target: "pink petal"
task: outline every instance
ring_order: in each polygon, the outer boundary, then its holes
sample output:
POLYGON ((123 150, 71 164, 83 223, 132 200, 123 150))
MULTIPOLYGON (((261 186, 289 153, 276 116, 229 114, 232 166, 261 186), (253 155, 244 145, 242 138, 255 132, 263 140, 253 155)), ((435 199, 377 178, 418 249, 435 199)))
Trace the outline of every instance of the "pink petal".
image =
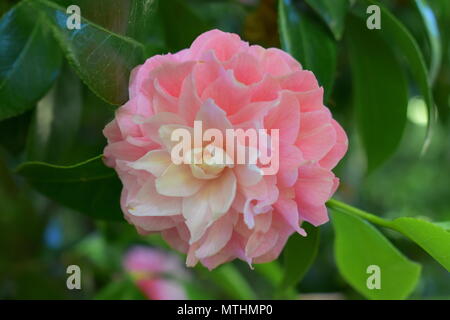
POLYGON ((296 195, 302 202, 307 203, 314 205, 320 205, 326 202, 329 198, 333 190, 334 180, 334 175, 332 172, 317 166, 304 166, 299 169, 299 177, 298 181, 296 185, 296 195))
POLYGON ((262 73, 260 72, 260 68, 258 62, 253 55, 245 52, 241 52, 233 57, 229 62, 225 64, 225 67, 232 69, 237 80, 242 83, 248 85, 262 80, 262 73))
POLYGON ((147 88, 149 88, 152 105, 154 112, 157 113, 168 112, 175 113, 178 111, 177 98, 172 96, 167 92, 165 90, 160 84, 158 79, 149 79, 145 84, 147 88))
POLYGON ((254 258, 263 255, 273 248, 277 242, 278 238, 278 234, 275 230, 271 229, 267 233, 259 232, 254 232, 250 237, 245 248, 245 253, 247 257, 254 258))
POLYGON ((236 165, 233 170, 236 176, 237 180, 238 183, 243 186, 251 186, 257 184, 262 178, 263 177, 262 172, 257 166, 253 164, 248 164, 250 165, 236 165))
POLYGON ((278 180, 278 184, 283 187, 289 187, 294 184, 298 177, 298 168, 306 162, 301 151, 300 151, 298 147, 291 145, 282 145, 280 148, 280 166, 279 171, 277 175, 278 180))
POLYGON ((126 220, 130 223, 138 226, 142 229, 148 232, 160 231, 174 227, 178 222, 171 217, 147 216, 134 216, 129 214, 125 214, 126 220))
POLYGON ((234 114, 229 117, 230 122, 235 125, 244 123, 255 122, 263 123, 263 119, 270 111, 278 106, 278 101, 272 101, 268 102, 267 101, 263 102, 256 102, 247 104, 246 106, 242 108, 234 114))
POLYGON ((252 93, 251 102, 267 101, 272 101, 277 99, 281 89, 278 78, 276 79, 270 75, 266 74, 263 79, 259 82, 252 85, 250 89, 252 93))
POLYGON ((161 126, 168 124, 174 124, 185 125, 185 121, 176 114, 167 112, 161 112, 144 121, 141 125, 144 133, 146 137, 147 137, 153 141, 161 145, 165 145, 160 137, 159 130, 161 126))
POLYGON ((187 299, 186 295, 182 286, 181 286, 176 282, 172 280, 160 279, 146 279, 138 281, 138 286, 150 300, 183 300, 187 299))
POLYGON ((197 258, 202 259, 216 254, 225 247, 227 243, 231 238, 233 231, 233 224, 230 215, 224 215, 211 226, 208 230, 206 235, 204 239, 202 239, 200 247, 196 250, 195 254, 197 258))
POLYGON ((291 73, 291 72, 301 70, 301 66, 298 62, 285 52, 279 49, 275 48, 268 48, 265 52, 263 63, 265 71, 270 74, 274 76, 282 76, 291 73))
POLYGON ((233 127, 229 121, 226 116, 226 113, 215 104, 213 100, 207 99, 203 104, 198 112, 196 116, 196 120, 202 122, 202 128, 204 131, 211 128, 214 129, 218 129, 224 133, 226 129, 230 129, 233 127))
POLYGON ((298 103, 295 95, 288 92, 284 92, 281 94, 280 101, 278 107, 272 109, 269 113, 265 120, 264 124, 266 129, 279 129, 279 137, 280 141, 284 144, 292 144, 296 141, 300 126, 300 111, 298 103))
POLYGON ((297 140, 296 144, 302 152, 305 159, 313 161, 319 161, 332 149, 336 142, 336 132, 331 123, 331 115, 327 109, 323 109, 317 111, 302 113, 302 125, 300 130, 300 134, 297 140))
POLYGON ((170 198, 162 195, 157 192, 155 186, 155 182, 149 179, 146 183, 137 194, 135 198, 130 201, 127 206, 128 211, 131 215, 138 216, 166 216, 177 215, 181 214, 181 198, 170 198))
POLYGON ((161 87, 169 94, 174 97, 179 97, 181 88, 183 83, 185 79, 191 72, 193 68, 196 63, 195 61, 187 61, 189 62, 177 63, 166 63, 160 66, 153 75, 157 79, 161 87))
POLYGON ((295 231, 304 236, 306 236, 306 232, 300 226, 299 214, 297 204, 294 199, 290 199, 283 195, 280 195, 279 199, 274 205, 276 212, 280 214, 283 218, 295 231))
POLYGON ((111 122, 107 124, 103 130, 103 135, 107 138, 108 142, 108 143, 112 143, 117 142, 123 139, 121 132, 116 120, 115 119, 111 121, 111 122))
POLYGON ((292 233, 292 232, 283 231, 279 231, 279 233, 278 238, 276 243, 269 251, 264 254, 253 259, 254 263, 264 263, 272 261, 278 258, 287 241, 287 240, 292 233))
POLYGON ((182 118, 185 119, 187 124, 192 126, 195 116, 200 108, 202 104, 202 102, 198 94, 194 79, 194 75, 190 74, 183 83, 179 99, 179 113, 182 118))
POLYGON ((225 72, 225 70, 220 62, 215 55, 211 50, 210 52, 205 53, 194 68, 192 73, 194 80, 195 86, 197 90, 197 95, 201 96, 204 90, 209 84, 213 82, 221 75, 225 72))
POLYGON ((171 247, 180 252, 185 253, 188 251, 189 246, 188 242, 182 239, 176 227, 164 230, 161 232, 163 238, 171 247))
POLYGON ((311 223, 316 226, 325 222, 328 220, 325 203, 331 196, 335 186, 334 174, 327 170, 317 166, 304 166, 299 169, 299 179, 296 184, 295 187, 296 198, 301 218, 311 223))
POLYGON ((325 168, 330 169, 334 168, 337 164, 343 157, 346 153, 348 148, 348 140, 347 136, 345 132, 339 124, 332 118, 331 122, 336 132, 336 143, 330 151, 324 156, 320 162, 320 165, 325 168))
POLYGON ((143 87, 149 76, 150 72, 156 68, 164 63, 175 61, 174 60, 173 56, 169 54, 170 55, 157 55, 147 59, 143 65, 138 66, 133 69, 130 75, 130 79, 129 92, 130 98, 134 98, 138 94, 140 93, 143 87))
POLYGON ((309 91, 296 93, 296 97, 298 101, 300 106, 301 112, 307 112, 317 110, 323 107, 323 95, 324 91, 322 87, 309 91))
POLYGON ((238 35, 230 33, 223 32, 219 30, 215 29, 204 33, 195 40, 190 47, 193 59, 197 59, 201 57, 203 53, 208 51, 212 49, 219 60, 224 61, 229 59, 238 52, 248 47, 248 44, 241 41, 238 35))
POLYGON ((300 206, 300 217, 304 220, 310 223, 315 226, 319 226, 329 221, 329 219, 327 209, 325 205, 314 206, 307 203, 301 203, 300 206))
POLYGON ((288 90, 300 92, 308 92, 319 88, 318 82, 314 74, 307 70, 301 70, 287 75, 281 78, 280 84, 281 88, 288 90))
POLYGON ((104 150, 104 154, 105 158, 110 159, 117 159, 129 161, 135 161, 143 156, 148 151, 144 148, 140 147, 130 144, 127 140, 124 140, 112 143, 111 143, 106 146, 104 150))
POLYGON ((250 92, 248 91, 246 86, 240 83, 235 79, 231 70, 229 70, 223 74, 208 86, 204 90, 201 96, 201 100, 213 99, 215 104, 226 112, 227 116, 233 114, 248 103, 250 99, 250 92))

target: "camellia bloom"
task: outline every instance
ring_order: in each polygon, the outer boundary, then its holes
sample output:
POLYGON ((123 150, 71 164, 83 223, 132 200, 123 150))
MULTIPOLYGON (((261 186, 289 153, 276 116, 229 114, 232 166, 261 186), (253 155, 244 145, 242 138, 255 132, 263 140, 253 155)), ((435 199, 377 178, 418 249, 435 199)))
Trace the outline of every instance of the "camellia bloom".
POLYGON ((135 280, 140 290, 144 293, 146 297, 152 300, 185 300, 187 297, 184 288, 180 285, 179 281, 187 279, 187 274, 184 269, 178 258, 165 252, 145 246, 136 246, 129 250, 125 255, 123 263, 125 268, 132 276, 135 280))
POLYGON ((123 184, 121 204, 125 217, 142 234, 159 232, 172 247, 187 254, 187 266, 193 266, 199 261, 210 269, 237 257, 251 264, 267 262, 277 258, 290 235, 295 232, 307 236, 300 224, 305 221, 317 226, 329 221, 325 203, 335 191, 339 182, 331 170, 346 153, 348 140, 345 133, 323 104, 323 88, 319 86, 314 74, 303 69, 299 63, 284 51, 274 48, 267 49, 242 41, 238 35, 212 30, 199 36, 189 48, 174 54, 153 56, 132 72, 129 89, 130 100, 117 110, 115 119, 105 127, 104 133, 108 140, 104 153, 106 164, 115 168, 123 184), (206 160, 202 165, 174 164, 170 155, 174 144, 171 138, 174 130, 179 128, 192 129, 195 121, 201 121, 204 129, 213 128, 222 132, 228 129, 279 129, 279 171, 273 175, 263 175, 259 164, 224 165, 206 160))

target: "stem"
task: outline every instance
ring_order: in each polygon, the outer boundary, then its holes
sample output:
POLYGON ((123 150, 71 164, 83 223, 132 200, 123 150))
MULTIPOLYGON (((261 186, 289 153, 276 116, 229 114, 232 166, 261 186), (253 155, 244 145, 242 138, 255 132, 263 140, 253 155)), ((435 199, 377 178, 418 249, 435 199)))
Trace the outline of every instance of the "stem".
POLYGON ((330 209, 332 209, 343 212, 358 216, 377 225, 388 228, 398 231, 391 221, 384 219, 372 214, 351 206, 340 201, 334 199, 330 199, 326 204, 330 209))

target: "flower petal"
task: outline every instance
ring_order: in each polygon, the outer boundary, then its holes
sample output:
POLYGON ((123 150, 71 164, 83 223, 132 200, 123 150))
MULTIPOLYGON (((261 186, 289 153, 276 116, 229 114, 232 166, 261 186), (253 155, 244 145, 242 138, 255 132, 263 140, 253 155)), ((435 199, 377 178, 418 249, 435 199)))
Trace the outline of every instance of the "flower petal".
POLYGON ((237 182, 236 184, 236 177, 233 171, 229 168, 225 168, 220 177, 208 183, 207 187, 209 192, 209 202, 213 217, 213 219, 218 219, 222 215, 228 211, 235 198, 237 182))
POLYGON ((193 176, 189 166, 184 164, 176 165, 172 163, 160 177, 156 179, 156 189, 159 194, 172 197, 188 197, 193 195, 204 185, 204 180, 197 179, 193 176))
POLYGON ((138 161, 127 163, 132 168, 138 170, 144 170, 150 173, 156 177, 160 177, 163 173, 169 166, 171 164, 171 160, 170 155, 167 151, 163 150, 152 150, 142 157, 137 160, 138 161))
POLYGON ((186 220, 186 225, 190 232, 190 239, 189 243, 191 244, 199 240, 204 234, 208 228, 214 221, 212 217, 212 213, 208 199, 208 188, 204 188, 192 196, 183 198, 182 207, 182 211, 183 215, 186 220))
POLYGON ((201 96, 201 100, 213 99, 216 105, 225 111, 227 115, 233 114, 250 102, 250 92, 245 85, 238 82, 234 77, 232 70, 228 70, 208 86, 204 90, 201 96))
POLYGON ((195 252, 198 259, 202 259, 214 255, 224 248, 227 243, 231 238, 233 231, 233 224, 231 218, 231 214, 227 214, 222 217, 215 222, 211 226, 208 230, 200 246, 195 252))
POLYGON ((149 180, 140 190, 137 194, 135 198, 130 201, 127 206, 129 213, 135 216, 164 216, 177 215, 181 214, 181 198, 171 198, 163 196, 156 191, 155 185, 155 181, 149 180))

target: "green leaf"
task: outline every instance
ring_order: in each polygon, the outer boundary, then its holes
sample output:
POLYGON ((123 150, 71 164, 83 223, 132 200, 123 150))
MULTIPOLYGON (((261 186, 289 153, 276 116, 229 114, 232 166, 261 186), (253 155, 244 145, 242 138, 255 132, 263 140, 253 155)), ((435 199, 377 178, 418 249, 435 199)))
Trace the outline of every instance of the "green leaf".
POLYGON ((327 30, 313 19, 302 12, 295 6, 291 0, 280 0, 278 12, 279 20, 279 29, 282 48, 288 52, 301 63, 304 68, 312 71, 316 76, 320 84, 324 86, 325 90, 325 96, 328 97, 331 92, 333 86, 336 69, 337 52, 336 43, 327 30))
POLYGON ((239 34, 243 33, 243 27, 246 22, 246 17, 248 13, 242 5, 238 2, 214 1, 197 1, 193 3, 193 8, 198 15, 202 16, 205 21, 209 25, 226 32, 231 32, 239 34))
POLYGON ((352 71, 353 97, 359 132, 366 153, 368 172, 372 171, 388 159, 396 150, 402 137, 406 122, 408 97, 407 82, 403 70, 391 48, 380 36, 380 30, 371 30, 367 29, 363 20, 354 18, 349 19, 348 34, 349 59, 352 71))
POLYGON ((244 277, 238 271, 233 264, 229 263, 220 266, 213 270, 209 271, 204 267, 200 265, 197 266, 196 269, 209 279, 213 280, 214 283, 226 294, 228 298, 242 300, 255 299, 255 295, 252 289, 249 285, 244 277))
POLYGON ((59 73, 62 56, 57 44, 48 28, 44 24, 42 18, 29 6, 27 2, 23 2, 13 8, 0 19, 0 120, 18 115, 35 106, 35 102, 41 98, 49 89, 59 73))
POLYGON ((401 55, 406 61, 408 69, 411 73, 426 103, 428 110, 428 123, 427 136, 424 143, 423 150, 426 150, 430 142, 431 136, 431 132, 435 118, 435 106, 433 100, 426 64, 419 46, 414 38, 411 34, 400 21, 377 1, 369 0, 358 2, 359 6, 354 6, 354 12, 364 19, 368 18, 365 12, 368 5, 378 5, 381 10, 381 28, 380 33, 389 43, 392 47, 396 49, 397 54, 401 55))
POLYGON ((69 16, 64 8, 52 2, 44 0, 37 0, 32 2, 33 7, 44 14, 67 58, 83 81, 88 85, 90 89, 107 102, 114 105, 120 105, 127 101, 129 77, 131 71, 134 67, 143 62, 145 49, 142 44, 132 39, 110 31, 83 18, 81 20, 81 28, 71 30, 67 28, 66 23, 69 16))
POLYGON ((349 0, 305 0, 322 18, 326 22, 330 29, 333 33, 336 39, 341 39, 344 29, 346 15, 349 8, 349 0))
POLYGON ((164 24, 164 31, 167 45, 172 52, 184 49, 190 46, 193 40, 202 33, 209 29, 207 22, 191 8, 187 2, 182 0, 164 0, 159 2, 159 9, 161 13, 164 24))
POLYGON ((441 40, 439 28, 436 17, 427 0, 415 0, 416 5, 424 22, 429 40, 431 51, 431 60, 429 70, 429 83, 433 83, 438 73, 441 64, 442 54, 441 40))
POLYGON ((416 218, 408 217, 403 217, 392 220, 387 220, 375 215, 356 208, 334 199, 331 199, 326 203, 329 208, 336 211, 358 216, 377 225, 394 230, 401 233, 415 242, 420 246, 439 262, 448 270, 450 269, 450 232, 450 221, 432 223, 428 221, 416 218))
POLYGON ((19 155, 25 148, 27 141, 27 137, 29 126, 31 122, 32 116, 32 110, 18 116, 0 121, 0 145, 13 155, 19 155))
POLYGON ((290 237, 284 250, 284 265, 283 278, 280 285, 280 290, 284 291, 287 289, 294 288, 302 279, 311 266, 317 254, 320 241, 320 236, 319 229, 309 224, 305 223, 301 226, 304 227, 307 233, 306 237, 296 234, 290 237))
MULTIPOLYGON (((98 25, 110 31, 120 35, 129 37, 143 44, 146 48, 146 53, 159 47, 159 52, 164 46, 164 38, 160 16, 157 13, 157 0, 77 0, 76 5, 79 6, 82 16, 93 23, 98 25)), ((51 0, 64 7, 67 7, 73 4, 73 0, 51 0)))
POLYGON ((95 219, 117 220, 122 221, 123 217, 119 203, 120 195, 122 186, 113 169, 104 166, 101 155, 81 163, 70 166, 59 166, 41 162, 26 162, 22 164, 17 168, 17 172, 24 177, 40 192, 52 199, 66 206, 86 214, 95 219))
POLYGON ((393 227, 398 231, 402 233, 420 246, 450 272, 450 233, 440 226, 424 220, 408 217, 394 219, 392 222, 393 227))
POLYGON ((30 130, 28 135, 27 152, 27 161, 41 161, 60 164, 65 162, 68 157, 70 161, 69 151, 73 144, 80 125, 82 109, 81 84, 78 78, 66 67, 52 90, 38 103, 30 130))
POLYGON ((332 210, 332 221, 336 232, 335 245, 335 256, 338 268, 340 273, 351 286, 365 297, 371 299, 404 299, 408 297, 417 285, 420 276, 421 266, 409 260, 400 252, 375 228, 372 225, 358 217, 336 210, 332 210), (369 289, 367 285, 368 278, 373 274, 367 271, 368 267, 374 265, 380 267, 380 289, 369 289))
POLYGON ((135 282, 131 278, 130 276, 125 275, 120 279, 116 280, 112 280, 108 285, 101 289, 99 293, 93 298, 96 300, 145 300, 146 298, 143 294, 138 288, 135 282))
POLYGON ((438 222, 434 223, 436 225, 437 225, 447 231, 450 231, 450 221, 446 221, 442 222, 438 222))
POLYGON ((279 286, 280 283, 283 277, 283 271, 280 265, 277 260, 271 262, 259 264, 254 265, 254 270, 260 274, 265 278, 274 286, 279 286))

